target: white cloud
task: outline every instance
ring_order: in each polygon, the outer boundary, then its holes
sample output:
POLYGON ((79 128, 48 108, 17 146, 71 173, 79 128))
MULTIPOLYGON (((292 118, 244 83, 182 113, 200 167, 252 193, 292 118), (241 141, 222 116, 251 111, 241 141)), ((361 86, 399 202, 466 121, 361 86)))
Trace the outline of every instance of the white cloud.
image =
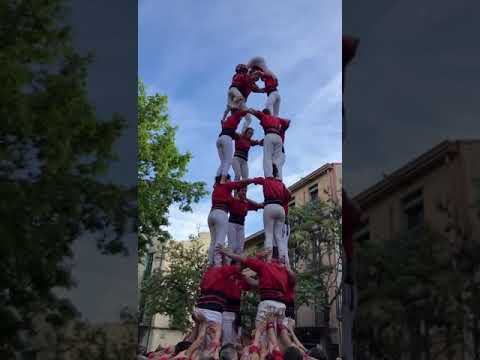
POLYGON ((208 227, 207 220, 211 205, 210 200, 206 199, 197 204, 194 204, 192 212, 181 212, 176 206, 172 205, 169 212, 169 219, 170 225, 168 229, 174 240, 180 240, 178 241, 188 240, 190 235, 195 235, 200 231, 208 231, 208 227))

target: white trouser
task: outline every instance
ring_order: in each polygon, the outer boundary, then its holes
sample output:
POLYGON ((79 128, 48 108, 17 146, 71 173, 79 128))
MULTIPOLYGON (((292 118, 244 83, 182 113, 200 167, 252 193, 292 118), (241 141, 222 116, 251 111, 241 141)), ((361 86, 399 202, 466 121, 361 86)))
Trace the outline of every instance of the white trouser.
POLYGON ((229 343, 233 344, 237 342, 236 341, 238 334, 235 323, 236 315, 235 313, 231 312, 223 312, 222 315, 222 345, 229 343))
POLYGON ((264 246, 266 250, 273 250, 273 244, 275 243, 279 245, 279 247, 282 242, 282 233, 283 227, 285 220, 285 213, 284 209, 281 205, 277 204, 267 204, 264 208, 263 214, 264 226, 265 238, 265 242, 264 246))
POLYGON ((285 263, 285 265, 289 268, 290 266, 289 262, 288 249, 288 241, 290 233, 290 225, 285 223, 284 223, 282 227, 282 236, 280 241, 276 243, 278 247, 279 260, 285 263))
POLYGON ((280 157, 279 163, 277 164, 278 172, 278 177, 279 179, 283 179, 283 167, 285 163, 286 159, 285 153, 282 150, 280 157))
POLYGON ((220 176, 221 175, 226 176, 229 170, 232 163, 234 150, 233 144, 233 140, 230 136, 226 135, 222 135, 218 137, 216 144, 217 149, 220 160, 220 165, 217 171, 216 176, 220 176))
POLYGON ((209 214, 208 219, 208 224, 210 232, 211 240, 209 249, 208 254, 208 258, 209 264, 220 265, 222 264, 222 255, 216 252, 216 247, 220 245, 224 246, 227 233, 228 229, 228 215, 225 211, 218 209, 212 209, 209 214))
MULTIPOLYGON (((226 114, 233 109, 246 110, 248 109, 246 105, 246 100, 241 92, 237 88, 233 87, 229 89, 227 96, 227 107, 224 114, 226 114)), ((250 126, 252 119, 250 114, 245 114, 245 120, 242 132, 248 127, 250 126)))
POLYGON ((267 133, 264 138, 263 153, 264 151, 263 158, 264 177, 273 177, 273 164, 276 164, 278 169, 278 164, 280 163, 282 154, 282 141, 281 137, 277 134, 273 133, 267 133))
POLYGON ((286 305, 282 303, 276 301, 270 300, 264 300, 259 303, 257 311, 256 319, 256 323, 265 320, 269 314, 274 314, 278 321, 282 323, 285 315, 286 305))
POLYGON ((243 254, 244 245, 245 239, 244 225, 239 224, 230 222, 228 224, 228 247, 236 254, 243 254))
POLYGON ((205 316, 206 320, 209 322, 217 323, 218 324, 222 324, 222 313, 220 312, 207 309, 200 308, 196 307, 195 310, 197 312, 205 316))
POLYGON ((268 95, 267 100, 265 106, 265 108, 269 109, 271 114, 274 116, 278 116, 279 112, 280 105, 281 99, 280 95, 278 91, 274 91, 268 95))
POLYGON ((232 166, 234 171, 235 177, 235 181, 248 179, 249 174, 248 163, 247 161, 242 158, 235 156, 234 155, 232 162, 232 166))

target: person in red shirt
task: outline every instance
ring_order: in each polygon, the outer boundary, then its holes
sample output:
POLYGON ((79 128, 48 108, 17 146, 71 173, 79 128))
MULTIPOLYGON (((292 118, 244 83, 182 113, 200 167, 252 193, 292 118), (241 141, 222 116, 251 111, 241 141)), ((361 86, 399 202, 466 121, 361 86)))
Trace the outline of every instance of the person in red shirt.
POLYGON ((264 57, 254 57, 249 61, 248 66, 251 72, 255 72, 260 71, 260 79, 265 83, 264 91, 267 95, 267 100, 265 106, 265 108, 269 109, 271 113, 275 116, 279 116, 279 111, 281 99, 278 89, 278 80, 276 76, 267 66, 264 57))
MULTIPOLYGON (((264 210, 263 214, 265 237, 265 249, 271 259, 273 252, 273 246, 275 242, 279 247, 279 257, 283 258, 285 262, 288 257, 288 243, 286 244, 287 248, 286 250, 283 242, 284 238, 283 234, 283 230, 285 222, 285 210, 284 206, 288 206, 288 203, 291 197, 291 193, 281 180, 273 177, 261 178, 256 182, 263 186, 264 202, 264 210)), ((274 166, 274 175, 277 171, 276 166, 274 166)))
MULTIPOLYGON (((227 94, 227 105, 222 118, 222 122, 231 110, 246 110, 246 102, 248 97, 251 92, 262 93, 266 91, 257 87, 256 83, 260 78, 260 72, 250 72, 247 66, 243 64, 240 64, 236 66, 234 77, 232 77, 232 81, 227 94)), ((246 119, 245 128, 249 126, 251 122, 251 118, 247 114, 246 119)))
POLYGON ((234 344, 238 338, 240 325, 240 304, 242 293, 250 290, 258 285, 257 281, 246 276, 240 273, 231 276, 228 281, 227 285, 224 290, 226 298, 226 302, 222 316, 222 344, 224 345, 229 343, 234 344))
POLYGON ((244 224, 248 211, 256 211, 259 209, 263 208, 263 204, 259 204, 251 200, 246 198, 247 188, 241 188, 237 193, 236 197, 233 197, 230 203, 229 212, 230 211, 228 229, 228 246, 235 253, 239 254, 243 253, 245 238, 244 224))
POLYGON ((259 278, 258 287, 260 295, 260 302, 257 311, 256 322, 259 323, 266 319, 267 317, 272 315, 276 318, 277 322, 283 322, 286 307, 284 301, 288 286, 288 274, 285 265, 271 259, 264 261, 256 257, 246 257, 242 255, 235 254, 230 250, 220 246, 218 251, 228 257, 239 262, 243 265, 249 268, 258 274, 259 278))
POLYGON ((222 259, 220 255, 215 253, 215 246, 225 244, 225 240, 228 232, 228 213, 233 199, 232 194, 232 190, 236 189, 238 190, 247 186, 252 183, 258 182, 258 178, 230 182, 230 175, 227 174, 226 181, 225 183, 221 183, 221 177, 217 176, 215 182, 212 194, 212 207, 208 217, 208 222, 211 238, 211 242, 208 255, 209 264, 222 265, 222 259))
POLYGON ((241 134, 237 133, 235 137, 235 149, 234 156, 232 161, 232 165, 234 172, 234 180, 247 179, 249 175, 248 160, 249 151, 252 146, 263 145, 262 141, 253 140, 252 138, 254 131, 252 127, 248 127, 241 134))
POLYGON ((263 127, 265 134, 263 141, 263 148, 264 150, 263 159, 264 177, 273 177, 273 164, 278 168, 282 161, 282 153, 283 143, 281 134, 282 132, 282 128, 289 128, 290 120, 285 119, 274 116, 272 116, 269 109, 265 109, 261 112, 254 109, 250 109, 247 111, 256 117, 260 120, 260 125, 263 127))
POLYGON ((229 285, 227 282, 231 276, 239 273, 241 269, 239 265, 225 265, 221 266, 210 266, 203 275, 200 284, 200 295, 197 300, 194 312, 202 315, 210 325, 211 337, 211 341, 208 347, 208 352, 212 354, 218 352, 220 345, 222 322, 222 314, 225 308, 226 302, 226 296, 225 292, 229 285))
POLYGON ((242 110, 238 111, 234 110, 231 115, 225 120, 221 122, 221 132, 217 140, 216 145, 220 161, 220 164, 217 170, 216 176, 222 176, 221 183, 225 182, 225 178, 227 175, 232 164, 233 156, 233 141, 236 136, 236 130, 241 120, 247 113, 246 111, 242 110))

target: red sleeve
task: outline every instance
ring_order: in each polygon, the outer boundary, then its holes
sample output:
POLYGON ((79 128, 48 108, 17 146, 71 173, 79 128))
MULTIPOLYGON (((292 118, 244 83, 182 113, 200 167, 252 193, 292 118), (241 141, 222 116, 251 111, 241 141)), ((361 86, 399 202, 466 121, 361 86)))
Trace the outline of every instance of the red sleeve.
POLYGON ((250 211, 255 211, 262 208, 262 205, 258 204, 255 204, 249 201, 247 205, 247 209, 250 211))
POLYGON ((289 127, 290 123, 290 121, 286 119, 280 118, 279 118, 281 126, 285 129, 287 129, 289 127))
POLYGON ((232 115, 233 118, 234 116, 234 118, 237 123, 237 124, 241 121, 242 117, 246 115, 248 113, 245 110, 241 110, 236 112, 232 115))
POLYGON ((225 184, 229 190, 240 189, 248 185, 249 184, 244 181, 232 181, 226 184, 225 184))
POLYGON ((238 273, 238 267, 233 265, 227 265, 223 267, 222 268, 222 278, 226 279, 232 275, 238 273))
POLYGON ((262 112, 258 111, 254 111, 253 114, 256 117, 260 120, 262 120, 264 115, 262 112))
POLYGON ((261 177, 257 177, 253 179, 255 183, 263 186, 265 183, 265 178, 261 177))
POLYGON ((244 260, 243 264, 256 272, 260 272, 264 265, 264 262, 255 258, 248 258, 244 260))
POLYGON ((282 352, 281 352, 277 350, 273 350, 271 354, 273 359, 276 360, 283 360, 283 356, 282 352))

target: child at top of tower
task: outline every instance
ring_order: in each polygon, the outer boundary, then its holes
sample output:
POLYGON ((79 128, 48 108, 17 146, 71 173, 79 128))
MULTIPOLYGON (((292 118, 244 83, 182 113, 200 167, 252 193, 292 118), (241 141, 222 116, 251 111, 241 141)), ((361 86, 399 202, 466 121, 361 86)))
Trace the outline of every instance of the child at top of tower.
POLYGON ((259 56, 258 56, 251 59, 248 63, 248 68, 251 73, 258 73, 259 71, 260 78, 265 84, 264 91, 267 95, 267 100, 265 106, 266 109, 267 107, 274 116, 278 116, 280 107, 281 98, 278 89, 278 80, 276 76, 267 66, 264 58, 259 56))

